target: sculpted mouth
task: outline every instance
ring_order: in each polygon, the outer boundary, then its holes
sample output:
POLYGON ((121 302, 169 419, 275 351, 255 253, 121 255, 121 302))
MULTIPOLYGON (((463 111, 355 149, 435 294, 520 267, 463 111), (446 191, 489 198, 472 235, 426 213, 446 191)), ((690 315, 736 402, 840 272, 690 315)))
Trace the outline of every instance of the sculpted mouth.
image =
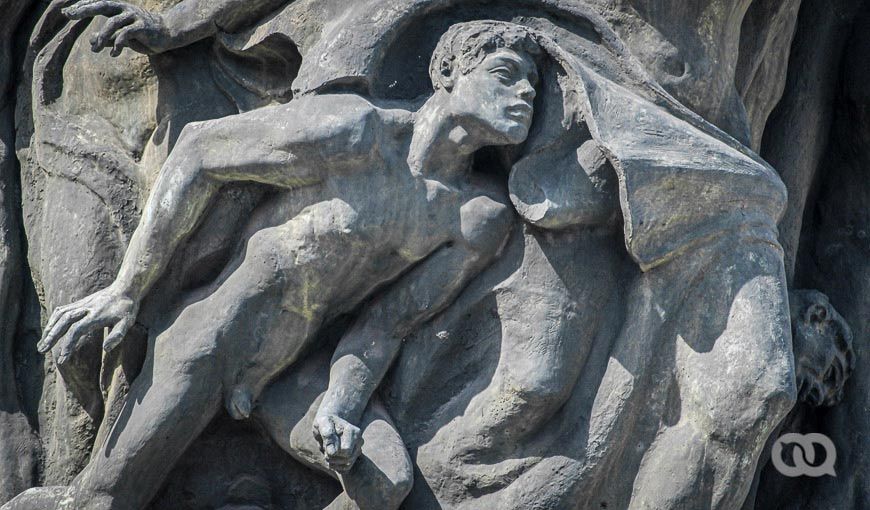
POLYGON ((509 117, 517 119, 527 119, 531 117, 533 112, 532 106, 525 103, 521 103, 519 104, 513 105, 507 108, 507 113, 509 117))

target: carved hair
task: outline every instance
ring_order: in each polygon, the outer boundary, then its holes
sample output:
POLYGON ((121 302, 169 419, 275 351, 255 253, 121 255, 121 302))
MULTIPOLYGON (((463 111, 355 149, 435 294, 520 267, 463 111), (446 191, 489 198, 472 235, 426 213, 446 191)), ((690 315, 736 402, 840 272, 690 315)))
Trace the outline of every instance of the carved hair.
POLYGON ((505 48, 537 57, 543 53, 535 34, 525 27, 513 23, 497 21, 473 21, 453 25, 439 40, 430 63, 430 75, 435 90, 452 88, 444 83, 444 79, 452 79, 458 74, 464 75, 470 73, 490 54, 499 49, 505 48))

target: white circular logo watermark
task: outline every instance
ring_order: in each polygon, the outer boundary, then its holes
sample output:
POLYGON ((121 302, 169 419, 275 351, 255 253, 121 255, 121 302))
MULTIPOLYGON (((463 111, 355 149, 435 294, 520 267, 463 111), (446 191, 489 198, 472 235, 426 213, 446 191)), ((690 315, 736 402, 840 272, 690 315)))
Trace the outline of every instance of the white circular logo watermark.
POLYGON ((816 433, 803 435, 803 434, 790 433, 782 436, 774 443, 771 454, 774 467, 782 474, 788 477, 797 477, 801 476, 818 477, 826 475, 836 477, 834 466, 836 461, 836 449, 832 440, 827 435, 816 433), (813 465, 816 459, 815 445, 819 445, 826 451, 824 460, 819 466, 813 465), (794 465, 788 465, 783 457, 784 451, 784 445, 793 445, 792 458, 794 465))

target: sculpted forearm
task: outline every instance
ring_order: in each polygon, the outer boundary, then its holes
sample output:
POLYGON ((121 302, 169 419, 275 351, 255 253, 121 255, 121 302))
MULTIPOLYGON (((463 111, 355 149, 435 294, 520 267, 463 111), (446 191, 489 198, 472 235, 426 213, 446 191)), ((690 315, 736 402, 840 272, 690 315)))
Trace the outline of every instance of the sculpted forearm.
POLYGON ((238 30, 260 19, 271 11, 293 0, 185 0, 167 11, 163 15, 168 31, 172 38, 174 48, 182 47, 211 36, 221 30, 231 32, 238 30))
POLYGON ((365 325, 352 329, 340 343, 334 356, 330 372, 329 386, 318 411, 318 415, 332 415, 337 416, 351 423, 358 424, 369 401, 401 348, 402 339, 390 335, 382 329, 365 325))

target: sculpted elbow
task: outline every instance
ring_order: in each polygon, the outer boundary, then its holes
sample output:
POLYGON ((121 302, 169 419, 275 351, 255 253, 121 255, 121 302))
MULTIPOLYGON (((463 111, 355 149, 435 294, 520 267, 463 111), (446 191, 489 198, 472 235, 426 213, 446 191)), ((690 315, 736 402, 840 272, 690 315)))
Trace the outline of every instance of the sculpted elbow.
POLYGON ((465 203, 460 210, 462 236, 466 243, 472 251, 487 259, 498 255, 508 239, 514 220, 514 214, 509 206, 485 196, 479 196, 465 203))

